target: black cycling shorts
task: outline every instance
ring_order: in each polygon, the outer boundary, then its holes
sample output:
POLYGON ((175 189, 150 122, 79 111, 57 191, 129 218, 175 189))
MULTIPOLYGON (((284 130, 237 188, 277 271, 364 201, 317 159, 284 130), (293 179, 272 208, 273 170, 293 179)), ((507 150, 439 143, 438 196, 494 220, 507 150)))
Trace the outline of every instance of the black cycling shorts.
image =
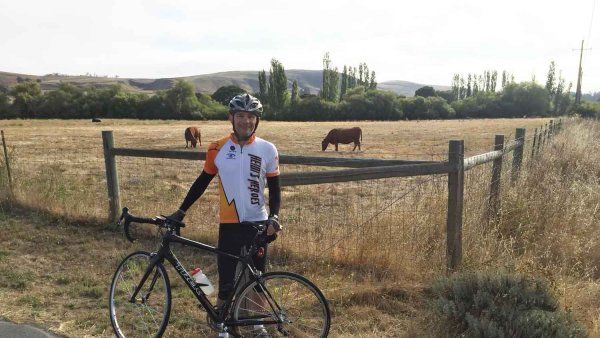
MULTIPOLYGON (((249 248, 252 240, 256 234, 256 230, 251 226, 238 223, 220 223, 219 232, 218 248, 223 251, 235 255, 240 255, 243 248, 249 248)), ((217 259, 219 278, 219 288, 218 297, 222 300, 226 300, 234 290, 234 282, 238 261, 219 254, 217 259)), ((263 273, 265 268, 267 253, 267 246, 265 243, 264 248, 264 254, 262 258, 253 257, 255 267, 263 273)))

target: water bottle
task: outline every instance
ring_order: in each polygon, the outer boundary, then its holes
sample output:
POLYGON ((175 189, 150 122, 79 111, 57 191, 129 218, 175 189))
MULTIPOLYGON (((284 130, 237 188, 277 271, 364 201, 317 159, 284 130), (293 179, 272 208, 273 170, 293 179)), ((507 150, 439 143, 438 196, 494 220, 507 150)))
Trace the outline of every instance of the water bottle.
POLYGON ((204 285, 200 287, 204 293, 208 296, 214 292, 214 288, 213 286, 207 277, 202 271, 200 268, 194 268, 191 272, 191 276, 194 278, 195 282, 199 284, 203 284, 204 285))

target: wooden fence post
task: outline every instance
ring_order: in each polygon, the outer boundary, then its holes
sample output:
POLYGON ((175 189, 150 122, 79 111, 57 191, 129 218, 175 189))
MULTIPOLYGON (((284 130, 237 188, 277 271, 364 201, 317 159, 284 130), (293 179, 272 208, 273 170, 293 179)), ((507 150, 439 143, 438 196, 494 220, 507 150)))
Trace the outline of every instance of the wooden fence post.
POLYGON ((449 151, 448 155, 449 163, 452 168, 448 175, 448 199, 447 222, 447 250, 446 254, 447 268, 447 272, 453 272, 457 270, 461 262, 462 256, 462 220, 463 206, 464 184, 464 140, 451 140, 449 143, 449 151))
MULTIPOLYGON (((489 216, 493 217, 494 221, 498 221, 500 217, 500 189, 501 177, 503 161, 503 155, 493 160, 492 173, 490 187, 490 196, 489 198, 490 214, 489 216)), ((494 147, 494 151, 503 150, 504 148, 504 135, 495 135, 494 147)))
POLYGON ((530 160, 530 164, 532 159, 533 159, 535 155, 536 145, 538 135, 537 128, 534 129, 534 134, 531 153, 530 160))
POLYGON ((119 193, 119 182, 117 172, 115 157, 111 150, 114 148, 113 133, 112 131, 102 131, 102 135, 106 172, 107 185, 109 202, 109 223, 117 220, 120 214, 121 208, 119 193))
POLYGON ((515 142, 521 142, 516 147, 513 154, 512 171, 512 177, 511 175, 512 182, 516 182, 519 177, 521 168, 524 149, 525 141, 525 128, 517 128, 515 136, 515 142))
POLYGON ((562 118, 560 118, 558 122, 557 128, 557 132, 561 132, 562 130, 562 118))
POLYGON ((543 130, 544 130, 543 126, 541 127, 540 128, 540 133, 538 135, 538 142, 535 150, 535 154, 536 156, 540 156, 540 146, 542 143, 542 138, 543 130))
POLYGON ((10 195, 9 195, 12 199, 13 195, 12 179, 11 175, 9 159, 3 129, 2 131, 0 131, 1 135, 3 148, 6 166, 7 175, 8 179, 9 191, 10 195))
POLYGON ((558 131, 561 132, 562 130, 562 118, 558 120, 558 131))
POLYGON ((546 144, 547 134, 548 127, 546 123, 543 128, 544 132, 543 131, 542 144, 542 152, 546 144))

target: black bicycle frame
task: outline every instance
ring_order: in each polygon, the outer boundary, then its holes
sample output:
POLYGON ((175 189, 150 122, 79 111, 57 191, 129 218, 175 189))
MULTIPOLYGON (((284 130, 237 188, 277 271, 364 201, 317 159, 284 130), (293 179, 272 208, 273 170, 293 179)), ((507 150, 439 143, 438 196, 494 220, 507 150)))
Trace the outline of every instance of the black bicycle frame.
MULTIPOLYGON (((206 251, 229 257, 243 263, 243 267, 240 276, 242 276, 249 269, 252 278, 260 284, 265 289, 255 269, 251 263, 252 259, 251 255, 238 256, 224 252, 212 246, 185 238, 171 233, 166 233, 163 237, 161 245, 157 253, 151 255, 150 264, 146 270, 143 277, 130 298, 130 302, 135 302, 135 298, 154 269, 157 263, 163 263, 165 258, 169 261, 206 311, 213 321, 218 323, 222 322, 227 326, 234 326, 268 324, 278 324, 277 320, 265 320, 268 316, 252 319, 225 321, 228 312, 231 306, 236 293, 233 291, 224 304, 224 306, 220 313, 215 310, 205 294, 201 289, 204 284, 196 283, 170 249, 170 243, 179 243, 206 251)), ((234 290, 237 290, 243 278, 236 278, 234 290)), ((155 275, 150 286, 150 291, 154 286, 158 275, 155 275)), ((278 304, 272 304, 269 300, 269 305, 273 308, 279 308, 278 304)))

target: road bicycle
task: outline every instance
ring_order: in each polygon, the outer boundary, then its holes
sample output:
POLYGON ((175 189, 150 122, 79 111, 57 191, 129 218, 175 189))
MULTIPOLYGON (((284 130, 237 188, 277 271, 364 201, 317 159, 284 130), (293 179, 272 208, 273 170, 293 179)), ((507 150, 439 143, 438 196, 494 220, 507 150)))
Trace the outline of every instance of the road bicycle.
POLYGON ((206 311, 208 323, 222 337, 278 337, 282 336, 295 337, 327 337, 331 321, 328 303, 321 291, 308 279, 298 274, 289 272, 274 272, 262 273, 254 267, 252 256, 264 254, 261 246, 266 242, 266 226, 260 223, 244 222, 256 230, 256 234, 248 250, 242 252, 239 256, 226 253, 213 246, 185 238, 180 235, 180 229, 186 225, 175 219, 163 215, 152 218, 137 217, 130 214, 128 208, 124 208, 118 224, 123 227, 126 238, 133 243, 136 239, 131 236, 130 228, 132 223, 144 223, 157 225, 161 238, 161 242, 156 252, 137 251, 130 254, 119 264, 112 280, 109 296, 110 319, 115 333, 118 337, 161 337, 166 330, 171 312, 171 286, 164 262, 170 263, 197 299, 199 306, 206 311), (201 288, 207 284, 196 283, 171 250, 172 243, 226 256, 239 262, 240 269, 235 278, 235 292, 218 308, 211 303, 201 288), (248 282, 242 284, 243 276, 247 276, 248 282))

